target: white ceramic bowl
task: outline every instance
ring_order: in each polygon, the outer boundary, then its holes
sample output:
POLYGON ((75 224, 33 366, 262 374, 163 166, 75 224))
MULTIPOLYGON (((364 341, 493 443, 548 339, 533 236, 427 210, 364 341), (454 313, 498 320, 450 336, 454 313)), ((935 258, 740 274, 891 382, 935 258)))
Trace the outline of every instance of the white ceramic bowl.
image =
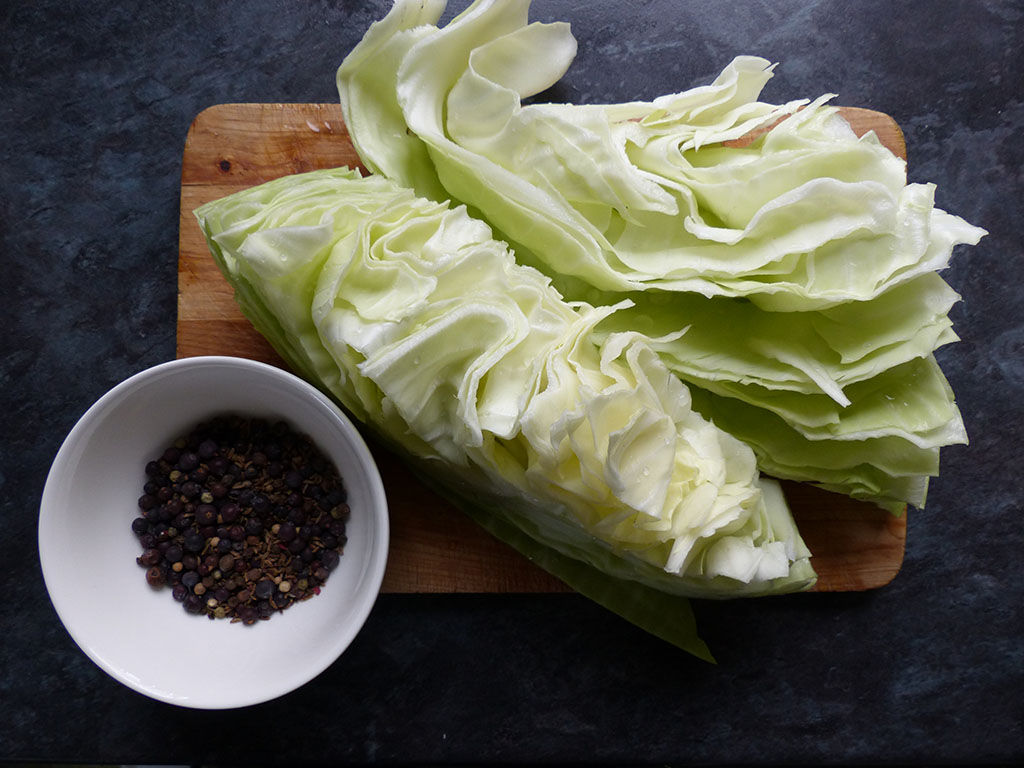
POLYGON ((383 486, 372 456, 354 426, 328 398, 300 379, 277 368, 241 358, 203 357, 177 360, 150 368, 127 379, 98 400, 72 429, 53 462, 42 497, 39 525, 39 550, 44 579, 55 609, 74 640, 95 663, 123 684, 152 698, 188 707, 214 709, 240 707, 272 699, 303 685, 327 668, 346 649, 364 623, 377 597, 384 573, 389 541, 388 514, 383 486), (135 562, 142 549, 131 528, 145 479, 144 465, 198 422, 221 411, 280 418, 307 435, 334 461, 345 483, 352 512, 343 556, 319 594, 251 626, 187 613, 166 588, 154 591, 146 582, 144 569, 135 562))

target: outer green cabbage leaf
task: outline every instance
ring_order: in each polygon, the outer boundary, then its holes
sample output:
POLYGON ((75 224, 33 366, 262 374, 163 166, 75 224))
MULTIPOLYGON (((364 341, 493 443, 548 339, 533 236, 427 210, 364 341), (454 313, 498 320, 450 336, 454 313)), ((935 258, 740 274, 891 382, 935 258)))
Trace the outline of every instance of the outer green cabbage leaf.
POLYGON ((809 440, 797 432, 782 419, 769 411, 691 386, 694 406, 700 413, 731 434, 742 440, 754 450, 761 470, 776 477, 809 482, 820 487, 873 503, 896 514, 901 514, 909 503, 920 508, 925 504, 929 476, 939 475, 939 449, 920 447, 898 436, 868 437, 861 440, 809 440))
MULTIPOLYGON (((705 386, 720 381, 799 393, 828 395, 837 405, 846 406, 851 401, 843 388, 916 358, 927 356, 940 346, 958 340, 947 312, 959 297, 936 273, 929 273, 893 289, 871 302, 850 302, 824 310, 794 313, 764 311, 750 302, 682 293, 650 292, 629 294, 634 306, 611 315, 599 328, 603 331, 636 329, 653 338, 674 336, 656 347, 668 365, 683 378, 705 386)), ((584 293, 592 303, 619 302, 626 296, 593 291, 584 293)))
POLYGON ((394 74, 408 49, 418 40, 435 32, 435 26, 446 4, 445 0, 420 0, 396 5, 387 17, 373 24, 363 39, 349 54, 346 59, 351 76, 339 81, 340 95, 345 107, 345 120, 351 140, 363 163, 371 172, 383 175, 428 197, 444 199, 446 194, 437 179, 425 145, 407 131, 394 88, 394 74))
POLYGON ((693 411, 686 386, 663 365, 645 336, 631 331, 596 337, 592 328, 617 308, 565 302, 542 273, 516 263, 510 251, 463 208, 427 201, 377 177, 360 179, 345 170, 300 174, 202 206, 195 212, 227 279, 237 287, 243 312, 273 317, 287 339, 299 339, 303 355, 316 363, 302 371, 454 493, 501 512, 502 520, 537 541, 614 577, 635 580, 660 591, 687 596, 725 597, 783 592, 806 588, 815 581, 807 552, 777 486, 759 477, 752 450, 693 411), (294 201, 320 197, 297 225, 294 201))

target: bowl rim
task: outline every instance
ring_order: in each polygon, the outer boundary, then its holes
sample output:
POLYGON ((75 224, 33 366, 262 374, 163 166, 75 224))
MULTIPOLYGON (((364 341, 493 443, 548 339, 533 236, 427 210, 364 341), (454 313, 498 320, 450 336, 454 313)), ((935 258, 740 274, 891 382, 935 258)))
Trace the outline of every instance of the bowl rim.
POLYGON ((37 527, 37 547, 41 571, 49 599, 62 625, 82 652, 103 671, 125 686, 150 698, 177 706, 195 709, 233 709, 270 701, 298 689, 322 673, 341 656, 362 629, 379 596, 390 551, 390 529, 387 499, 378 466, 364 439, 350 417, 330 398, 307 381, 283 368, 247 358, 223 355, 203 355, 170 360, 138 371, 111 387, 81 414, 62 442, 48 470, 40 500, 37 527), (202 696, 191 697, 186 701, 142 683, 124 670, 110 663, 92 649, 84 631, 68 617, 68 596, 53 592, 57 565, 48 552, 46 544, 50 527, 57 524, 58 514, 54 500, 56 479, 65 471, 75 446, 116 401, 148 380, 199 366, 240 368, 277 379, 313 400, 333 414, 365 477, 370 495, 370 525, 374 535, 374 544, 369 554, 360 592, 356 593, 348 629, 338 633, 319 663, 310 665, 303 673, 294 675, 278 686, 268 685, 258 694, 229 699, 221 696, 215 701, 204 701, 202 696))

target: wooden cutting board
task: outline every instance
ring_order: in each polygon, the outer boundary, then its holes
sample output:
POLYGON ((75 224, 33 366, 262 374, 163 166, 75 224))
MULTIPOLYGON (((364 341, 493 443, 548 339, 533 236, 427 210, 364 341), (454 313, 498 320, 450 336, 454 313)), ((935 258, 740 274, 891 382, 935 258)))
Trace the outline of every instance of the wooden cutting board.
MULTIPOLYGON (((361 167, 337 104, 223 104, 206 109, 195 118, 186 137, 182 171, 177 340, 177 357, 217 354, 241 356, 285 367, 270 345, 252 328, 233 300, 233 292, 214 264, 192 211, 201 204, 286 174, 339 166, 361 167)), ((424 488, 394 457, 379 449, 373 449, 384 480, 391 513, 391 549, 382 591, 403 593, 498 592, 566 592, 566 586, 481 529, 446 502, 424 488)), ((891 581, 902 565, 906 535, 906 516, 896 518, 871 505, 800 484, 783 483, 803 538, 814 553, 813 564, 819 576, 815 591, 858 591, 880 587, 891 581)), ((843 114, 859 135, 873 129, 885 145, 902 158, 907 155, 901 130, 889 116, 869 110, 843 107, 843 114)))

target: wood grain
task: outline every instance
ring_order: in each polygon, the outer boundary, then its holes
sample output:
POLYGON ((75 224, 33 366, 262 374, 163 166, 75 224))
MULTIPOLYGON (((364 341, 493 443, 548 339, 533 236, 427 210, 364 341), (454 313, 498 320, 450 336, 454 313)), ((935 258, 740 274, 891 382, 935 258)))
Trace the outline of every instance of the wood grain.
MULTIPOLYGON (((338 166, 362 167, 336 104, 223 104, 206 109, 195 118, 186 137, 182 169, 177 340, 177 357, 219 354, 241 356, 285 367, 270 345, 253 329, 234 301, 232 291, 208 253, 206 243, 192 213, 197 206, 236 191, 288 174, 338 166)), ((395 593, 508 592, 566 592, 566 586, 490 535, 419 483, 395 457, 371 445, 384 479, 391 515, 391 549, 382 591, 395 593)), ((893 579, 902 565, 906 536, 906 516, 897 518, 872 506, 802 484, 785 482, 784 487, 802 535, 814 554, 813 565, 820 576, 815 591, 859 591, 881 587, 893 579)), ((887 115, 866 109, 842 108, 843 115, 859 135, 872 131, 896 154, 905 159, 906 149, 900 127, 887 115)))

